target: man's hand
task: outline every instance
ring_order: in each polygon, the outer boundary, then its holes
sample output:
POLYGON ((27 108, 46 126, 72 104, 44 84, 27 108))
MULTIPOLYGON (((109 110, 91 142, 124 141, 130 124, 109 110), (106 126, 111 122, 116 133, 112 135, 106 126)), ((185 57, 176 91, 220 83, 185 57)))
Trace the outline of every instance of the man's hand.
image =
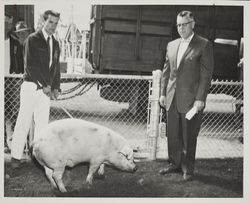
POLYGON ((159 101, 161 106, 165 107, 166 103, 166 96, 160 96, 160 97, 159 101))
POLYGON ((203 101, 197 100, 194 102, 194 106, 196 106, 198 110, 199 111, 200 111, 205 107, 205 103, 203 101))
POLYGON ((43 93, 49 97, 50 97, 51 93, 51 86, 48 85, 47 87, 43 87, 43 93))
POLYGON ((244 64, 244 60, 245 59, 241 58, 239 63, 237 65, 238 67, 243 68, 244 64))
POLYGON ((59 95, 59 93, 58 89, 55 89, 51 91, 51 96, 49 97, 53 100, 57 100, 57 99, 59 95))

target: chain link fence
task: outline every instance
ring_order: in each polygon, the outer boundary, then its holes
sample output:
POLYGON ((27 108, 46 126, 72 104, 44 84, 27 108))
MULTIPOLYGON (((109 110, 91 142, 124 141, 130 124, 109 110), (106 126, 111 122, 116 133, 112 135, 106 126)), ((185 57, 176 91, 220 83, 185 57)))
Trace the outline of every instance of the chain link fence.
MULTIPOLYGON (((211 84, 204 111, 201 128, 198 138, 197 146, 196 157, 201 158, 224 158, 243 157, 243 81, 236 82, 230 81, 212 81, 211 84)), ((150 132, 147 140, 148 142, 148 148, 155 158, 167 158, 167 144, 166 131, 167 125, 166 112, 162 109, 160 110, 159 129, 159 137, 150 136, 150 132)), ((155 99, 154 96, 151 103, 159 97, 157 94, 155 99)), ((156 77, 155 83, 160 82, 156 77)))
MULTIPOLYGON (((156 153, 156 158, 167 158, 167 146, 166 129, 167 125, 165 112, 160 110, 157 95, 154 88, 160 88, 154 86, 153 76, 132 76, 110 75, 68 75, 62 75, 61 84, 62 92, 57 101, 51 101, 50 121, 71 117, 75 118, 79 118, 97 123, 110 128, 124 136, 129 141, 135 152, 135 156, 149 158, 152 147, 152 126, 154 126, 154 132, 155 142, 153 143, 156 153)), ((197 158, 243 157, 243 89, 243 82, 213 81, 210 89, 204 114, 202 127, 198 139, 197 154, 197 158)), ((5 77, 5 143, 9 146, 19 107, 19 94, 22 77, 21 75, 10 75, 5 77)))

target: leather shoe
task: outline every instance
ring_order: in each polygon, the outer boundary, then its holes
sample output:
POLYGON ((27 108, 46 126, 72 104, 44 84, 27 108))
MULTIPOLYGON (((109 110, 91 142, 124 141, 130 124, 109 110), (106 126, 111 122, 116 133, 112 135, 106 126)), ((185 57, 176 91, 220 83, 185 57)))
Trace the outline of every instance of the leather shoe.
POLYGON ((192 181, 193 179, 193 175, 185 173, 183 175, 183 180, 186 181, 192 181))
POLYGON ((177 173, 181 172, 181 168, 177 168, 171 165, 166 168, 160 170, 159 172, 162 176, 163 175, 171 173, 177 173))
POLYGON ((12 169, 16 169, 21 167, 21 161, 17 159, 13 158, 11 158, 11 165, 12 169))

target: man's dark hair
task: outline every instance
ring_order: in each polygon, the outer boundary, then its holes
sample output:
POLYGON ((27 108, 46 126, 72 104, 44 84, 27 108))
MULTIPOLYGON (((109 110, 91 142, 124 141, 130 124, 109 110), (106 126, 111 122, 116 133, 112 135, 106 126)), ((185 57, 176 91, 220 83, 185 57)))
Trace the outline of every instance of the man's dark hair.
POLYGON ((49 15, 60 18, 60 13, 56 12, 52 10, 46 10, 43 15, 44 20, 46 21, 47 20, 49 15))
POLYGON ((187 17, 193 20, 194 20, 194 17, 192 12, 190 11, 182 11, 178 13, 178 16, 183 17, 187 17))

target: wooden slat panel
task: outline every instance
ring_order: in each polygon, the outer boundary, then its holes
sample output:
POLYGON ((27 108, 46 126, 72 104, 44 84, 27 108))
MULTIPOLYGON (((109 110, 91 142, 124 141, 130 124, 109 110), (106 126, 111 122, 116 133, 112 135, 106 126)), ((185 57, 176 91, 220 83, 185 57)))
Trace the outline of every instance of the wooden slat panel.
POLYGON ((141 34, 150 34, 159 35, 172 36, 172 29, 171 25, 162 25, 146 24, 141 24, 141 34))
POLYGON ((211 15, 210 17, 211 7, 205 6, 197 6, 193 8, 192 11, 195 18, 195 21, 197 25, 206 26, 210 25, 211 15))
POLYGON ((140 36, 140 45, 141 43, 140 50, 140 56, 139 60, 136 60, 135 53, 135 36, 127 35, 123 35, 106 33, 104 38, 104 42, 102 49, 102 55, 100 64, 103 70, 109 69, 110 70, 125 70, 138 71, 151 72, 155 67, 162 68, 164 60, 165 52, 166 45, 170 38, 159 37, 145 36, 140 36), (126 62, 126 65, 122 64, 126 62), (119 69, 124 68, 126 69, 119 69))
POLYGON ((104 31, 108 31, 123 32, 128 32, 132 33, 131 32, 135 33, 136 31, 136 22, 122 21, 106 20, 105 19, 104 26, 104 31))
POLYGON ((214 26, 218 28, 233 29, 237 29, 242 28, 243 16, 243 11, 242 13, 243 7, 235 7, 226 6, 228 7, 223 6, 219 6, 215 8, 215 24, 214 26))
POLYGON ((155 37, 141 36, 141 60, 143 61, 147 61, 151 60, 155 62, 153 63, 163 63, 161 62, 165 57, 165 51, 167 43, 168 42, 172 39, 171 38, 155 37))
POLYGON ((124 59, 127 60, 135 60, 135 36, 133 35, 128 35, 116 34, 106 33, 103 38, 102 51, 102 59, 122 60, 124 59))
POLYGON ((110 18, 125 19, 136 20, 137 18, 137 12, 138 8, 134 5, 128 6, 130 5, 107 5, 103 6, 103 12, 102 14, 103 18, 110 18))
POLYGON ((173 23, 173 21, 176 16, 174 6, 168 5, 152 5, 148 6, 142 6, 142 21, 151 21, 169 23, 173 23))
POLYGON ((150 72, 153 70, 159 69, 162 68, 159 64, 156 64, 152 61, 143 61, 145 62, 140 61, 122 60, 111 61, 106 59, 103 59, 99 62, 101 62, 101 66, 103 67, 103 70, 121 70, 135 72, 150 72))
MULTIPOLYGON (((106 20, 104 23, 104 31, 115 32, 121 32, 136 33, 136 23, 134 22, 124 21, 120 21, 106 20)), ((153 24, 146 23, 148 24, 142 23, 141 25, 140 34, 145 34, 162 35, 171 36, 172 34, 172 29, 171 25, 163 25, 153 24)))
POLYGON ((208 38, 209 40, 210 36, 210 32, 208 27, 204 26, 196 25, 194 30, 196 31, 194 32, 202 36, 203 37, 208 38))

